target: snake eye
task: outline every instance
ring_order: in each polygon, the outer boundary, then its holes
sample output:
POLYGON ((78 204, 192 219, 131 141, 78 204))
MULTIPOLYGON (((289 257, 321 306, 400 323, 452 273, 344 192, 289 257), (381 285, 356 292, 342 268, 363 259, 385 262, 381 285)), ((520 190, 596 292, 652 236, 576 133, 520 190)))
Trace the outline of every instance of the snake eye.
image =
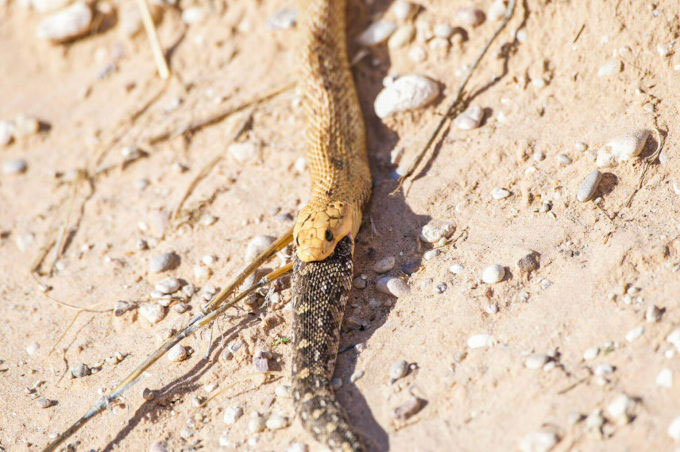
POLYGON ((331 241, 334 239, 333 235, 331 231, 327 229, 325 232, 325 239, 330 242, 331 241))

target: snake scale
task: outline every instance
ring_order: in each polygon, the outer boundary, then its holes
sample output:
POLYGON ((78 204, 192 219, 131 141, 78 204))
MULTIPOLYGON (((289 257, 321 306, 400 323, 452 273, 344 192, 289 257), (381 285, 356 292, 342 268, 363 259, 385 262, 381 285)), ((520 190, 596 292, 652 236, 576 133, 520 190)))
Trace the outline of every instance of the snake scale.
POLYGON ((352 279, 354 240, 361 224, 362 214, 371 192, 371 178, 366 151, 365 127, 347 56, 346 35, 346 0, 301 0, 299 5, 301 41, 301 54, 299 83, 302 88, 307 134, 307 157, 311 179, 311 201, 299 212, 293 234, 296 246, 292 285, 294 314, 293 323, 293 339, 292 390, 297 413, 303 425, 317 440, 338 451, 361 451, 365 448, 351 426, 331 387, 331 380, 338 350, 340 330, 352 279))

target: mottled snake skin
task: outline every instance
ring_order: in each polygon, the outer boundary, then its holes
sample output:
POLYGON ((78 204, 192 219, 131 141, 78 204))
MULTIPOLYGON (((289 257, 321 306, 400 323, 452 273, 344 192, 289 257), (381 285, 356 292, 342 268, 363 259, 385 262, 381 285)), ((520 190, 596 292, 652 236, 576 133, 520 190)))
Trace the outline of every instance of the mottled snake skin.
POLYGON ((319 441, 327 444, 332 450, 345 451, 359 451, 364 450, 359 438, 353 431, 344 411, 335 397, 330 381, 333 374, 338 349, 340 332, 345 307, 351 285, 353 271, 351 238, 346 237, 338 243, 333 254, 325 260, 316 262, 302 262, 296 257, 294 262, 293 293, 294 312, 293 394, 297 412, 304 426, 319 441))
POLYGON ((310 202, 299 212, 294 231, 296 247, 292 284, 294 311, 293 329, 294 351, 292 370, 293 394, 297 413, 303 425, 315 438, 335 451, 361 451, 365 449, 336 398, 330 383, 338 350, 340 330, 352 279, 354 239, 360 227, 363 210, 371 193, 371 178, 366 151, 364 123, 347 56, 345 25, 345 0, 301 0, 299 4, 301 41, 300 86, 302 90, 307 130, 307 153, 311 182, 310 202))

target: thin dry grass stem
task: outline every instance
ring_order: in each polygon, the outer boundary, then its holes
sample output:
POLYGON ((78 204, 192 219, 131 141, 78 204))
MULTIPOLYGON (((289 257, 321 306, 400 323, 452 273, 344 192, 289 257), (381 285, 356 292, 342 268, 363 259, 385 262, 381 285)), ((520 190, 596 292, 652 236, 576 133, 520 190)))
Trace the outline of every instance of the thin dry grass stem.
MULTIPOLYGON (((198 406, 197 409, 201 408, 207 405, 209 402, 225 392, 229 389, 235 386, 240 383, 259 377, 261 380, 260 382, 256 382, 256 386, 260 386, 268 382, 267 379, 270 377, 282 378, 284 376, 283 372, 268 371, 261 373, 252 373, 237 379, 215 392, 209 395, 209 397, 198 406)), ((275 379, 269 379, 269 383, 275 381, 275 379)))
POLYGON ((159 74, 162 79, 168 79, 170 72, 169 68, 161 47, 159 41, 155 26, 150 12, 146 0, 137 0, 138 5, 140 10, 143 23, 151 46, 154 59, 159 74))
POLYGON ((123 393, 135 384, 144 371, 152 365, 180 341, 189 336, 202 327, 212 322, 229 308, 256 290, 267 285, 288 273, 292 270, 292 263, 271 272, 229 301, 217 303, 216 308, 195 316, 184 329, 165 341, 163 345, 151 354, 135 369, 115 387, 111 393, 104 396, 78 420, 45 447, 44 451, 53 451, 67 439, 79 430, 90 420, 106 408, 111 403, 121 397, 123 393))
MULTIPOLYGON (((628 208, 632 203, 633 199, 637 193, 642 187, 644 183, 644 180, 650 166, 657 160, 665 142, 664 136, 661 133, 660 128, 654 128, 655 132, 657 136, 657 147, 652 154, 645 158, 641 172, 639 178, 638 183, 636 187, 630 195, 627 200, 624 204, 624 208, 628 208)), ((620 211, 617 212, 617 216, 620 211)))
POLYGON ((398 186, 390 194, 395 195, 403 186, 406 181, 414 172, 448 121, 454 119, 458 114, 464 105, 463 98, 463 92, 468 82, 481 61, 493 42, 506 26, 509 21, 512 17, 516 6, 516 0, 511 0, 508 5, 505 15, 501 23, 494 33, 487 42, 478 55, 458 89, 451 103, 421 150, 410 163, 405 172, 398 180, 398 186))

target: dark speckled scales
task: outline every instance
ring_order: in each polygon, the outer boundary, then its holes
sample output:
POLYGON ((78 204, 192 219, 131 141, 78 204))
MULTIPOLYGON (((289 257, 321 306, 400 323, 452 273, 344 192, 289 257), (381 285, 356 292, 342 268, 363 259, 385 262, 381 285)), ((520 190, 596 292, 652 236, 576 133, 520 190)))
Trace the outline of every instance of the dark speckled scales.
POLYGON ((293 393, 297 413, 305 428, 312 433, 317 440, 326 444, 334 451, 361 451, 365 450, 357 434, 353 431, 345 413, 336 398, 330 382, 334 370, 339 344, 340 332, 344 311, 351 285, 353 271, 352 254, 352 241, 348 236, 338 243, 333 254, 323 261, 305 263, 296 258, 294 264, 293 290, 294 314, 293 326, 294 342, 294 351, 292 371, 293 393))

